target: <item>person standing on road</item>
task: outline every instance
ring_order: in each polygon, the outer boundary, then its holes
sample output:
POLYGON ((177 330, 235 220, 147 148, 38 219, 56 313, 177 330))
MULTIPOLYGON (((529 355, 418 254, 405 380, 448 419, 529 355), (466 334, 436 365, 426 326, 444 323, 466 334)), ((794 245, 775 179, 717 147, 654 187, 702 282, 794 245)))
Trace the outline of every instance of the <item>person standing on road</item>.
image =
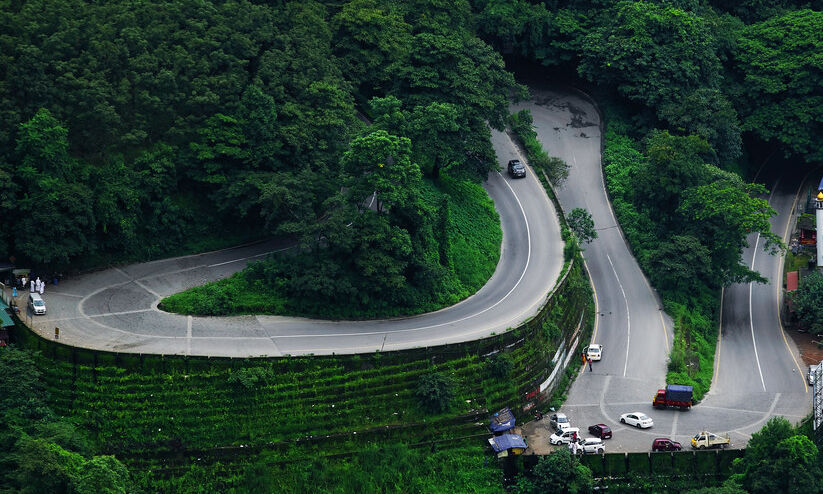
POLYGON ((30 280, 30 292, 33 293, 34 293, 35 289, 35 282, 34 280, 30 280))
POLYGON ((38 291, 40 295, 43 295, 44 292, 45 282, 42 282, 41 280, 38 291))
POLYGON ((581 352, 581 354, 583 365, 585 365, 587 360, 587 358, 585 352, 581 352))
POLYGON ((588 359, 588 364, 590 372, 593 372, 592 364, 592 360, 590 359, 588 359))

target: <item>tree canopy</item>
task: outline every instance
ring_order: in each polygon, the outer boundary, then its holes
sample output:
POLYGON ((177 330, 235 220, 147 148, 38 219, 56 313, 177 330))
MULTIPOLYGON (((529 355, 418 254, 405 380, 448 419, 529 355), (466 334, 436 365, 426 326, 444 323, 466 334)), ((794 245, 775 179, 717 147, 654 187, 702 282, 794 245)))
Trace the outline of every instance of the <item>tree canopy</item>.
POLYGON ((390 5, 371 0, 338 3, 289 1, 266 5, 244 0, 233 2, 162 1, 144 5, 118 1, 103 4, 62 0, 56 3, 28 2, 3 6, 0 86, 0 177, 7 178, 0 204, 0 212, 22 218, 14 234, 0 232, 0 245, 17 258, 41 268, 61 269, 77 261, 93 264, 109 258, 146 258, 177 251, 201 237, 218 244, 229 239, 299 233, 328 213, 329 203, 345 182, 343 155, 365 126, 358 116, 370 113, 367 99, 393 97, 404 102, 409 122, 401 128, 380 127, 396 136, 411 139, 412 160, 433 176, 450 166, 478 180, 497 166, 489 142, 488 124, 502 129, 510 97, 523 93, 503 64, 501 56, 473 34, 469 3, 447 6, 427 0, 390 5))

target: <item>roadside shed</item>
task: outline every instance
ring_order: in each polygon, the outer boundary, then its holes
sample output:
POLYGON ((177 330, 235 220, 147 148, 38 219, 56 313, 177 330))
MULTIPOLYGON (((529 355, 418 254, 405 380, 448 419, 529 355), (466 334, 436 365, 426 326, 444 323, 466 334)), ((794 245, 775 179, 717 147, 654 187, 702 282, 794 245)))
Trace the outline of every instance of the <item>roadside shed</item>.
POLYGON ((489 427, 492 433, 499 434, 512 429, 515 427, 515 418, 510 409, 506 407, 495 413, 491 417, 489 427))
POLYGON ((0 300, 0 346, 6 346, 9 342, 9 328, 14 326, 15 324, 11 317, 9 313, 9 307, 4 301, 0 300))
POLYGON ((520 455, 526 450, 527 445, 522 436, 515 434, 503 434, 503 435, 491 437, 488 441, 499 458, 506 457, 510 455, 520 455))

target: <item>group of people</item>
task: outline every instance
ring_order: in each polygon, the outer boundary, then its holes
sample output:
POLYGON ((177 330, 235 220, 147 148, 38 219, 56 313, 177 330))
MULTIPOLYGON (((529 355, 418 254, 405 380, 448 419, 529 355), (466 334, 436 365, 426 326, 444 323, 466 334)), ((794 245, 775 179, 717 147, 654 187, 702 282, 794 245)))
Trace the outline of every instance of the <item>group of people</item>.
POLYGON ((587 358, 586 352, 582 352, 581 354, 584 367, 586 363, 588 363, 589 371, 592 372, 593 370, 592 364, 592 360, 589 358, 587 358))
POLYGON ((27 281, 29 281, 30 287, 30 292, 33 293, 37 292, 42 295, 44 292, 45 282, 41 281, 38 275, 35 281, 34 279, 29 280, 24 276, 20 279, 23 289, 27 285, 27 281))

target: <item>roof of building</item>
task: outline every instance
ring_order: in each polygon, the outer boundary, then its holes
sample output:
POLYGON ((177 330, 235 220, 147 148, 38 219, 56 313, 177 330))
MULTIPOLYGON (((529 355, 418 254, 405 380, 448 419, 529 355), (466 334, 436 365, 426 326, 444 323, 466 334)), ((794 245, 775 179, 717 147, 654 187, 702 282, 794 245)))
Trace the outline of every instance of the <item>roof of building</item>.
POLYGON ((787 292, 791 292, 797 290, 798 286, 798 271, 787 272, 786 287, 787 292))
POLYGON ((492 432, 503 432, 511 429, 515 427, 515 418, 510 409, 506 407, 492 415, 489 427, 492 432))
POLYGON ((492 437, 489 441, 493 449, 497 453, 507 450, 511 448, 521 448, 526 449, 527 445, 522 436, 515 434, 504 434, 504 435, 492 437))
POLYGON ((9 306, 4 302, 0 299, 0 327, 7 327, 14 326, 15 324, 8 312, 6 310, 9 306))

